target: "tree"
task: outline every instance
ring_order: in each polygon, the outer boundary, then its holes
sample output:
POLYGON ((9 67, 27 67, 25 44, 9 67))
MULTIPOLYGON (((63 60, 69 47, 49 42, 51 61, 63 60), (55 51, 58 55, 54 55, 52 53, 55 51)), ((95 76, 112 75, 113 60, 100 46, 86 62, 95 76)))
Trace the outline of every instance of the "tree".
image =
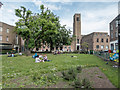
POLYGON ((84 42, 80 45, 82 46, 82 50, 83 50, 85 54, 87 50, 88 53, 88 43, 87 42, 84 42))
POLYGON ((39 33, 37 37, 40 37, 41 35, 42 40, 41 38, 42 43, 47 44, 51 45, 50 46, 50 50, 51 52, 54 46, 68 45, 69 44, 70 46, 70 38, 69 34, 71 33, 70 29, 69 32, 65 27, 65 25, 61 26, 60 22, 59 17, 58 17, 47 8, 46 10, 44 6, 44 5, 39 6, 41 7, 41 14, 37 14, 40 19, 38 20, 41 20, 41 30, 40 35, 39 33))
POLYGON ((20 35, 25 41, 25 44, 26 50, 31 50, 35 48, 35 47, 37 48, 41 47, 41 44, 49 44, 50 46, 50 51, 52 51, 52 49, 54 46, 58 46, 63 45, 70 44, 70 39, 69 35, 71 31, 69 29, 69 31, 65 28, 65 24, 64 26, 61 26, 60 22, 59 17, 58 17, 52 12, 47 8, 47 9, 43 6, 45 5, 41 5, 40 7, 41 11, 42 12, 33 14, 30 10, 26 10, 26 8, 22 6, 21 5, 21 9, 16 9, 15 12, 16 16, 18 16, 20 18, 18 22, 16 22, 16 26, 15 30, 19 36, 20 35))
POLYGON ((30 10, 26 10, 26 8, 22 6, 21 5, 21 9, 15 9, 15 15, 20 18, 18 22, 16 22, 15 30, 17 33, 19 35, 24 39, 26 44, 25 43, 26 51, 27 56, 29 53, 29 48, 28 44, 29 46, 29 41, 31 37, 32 34, 30 29, 31 27, 29 25, 29 19, 31 16, 32 12, 30 10))

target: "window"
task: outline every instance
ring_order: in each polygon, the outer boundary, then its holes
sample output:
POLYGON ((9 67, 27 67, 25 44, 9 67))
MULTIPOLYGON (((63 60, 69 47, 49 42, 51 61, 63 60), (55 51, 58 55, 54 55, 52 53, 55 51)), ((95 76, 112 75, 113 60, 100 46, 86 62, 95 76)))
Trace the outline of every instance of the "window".
POLYGON ((9 33, 9 29, 7 29, 7 33, 9 33))
POLYGON ((117 38, 118 36, 118 34, 116 30, 115 35, 117 38))
POLYGON ((97 37, 97 32, 96 35, 97 37))
POLYGON ((2 32, 2 27, 0 27, 0 32, 2 32))
POLYGON ((106 47, 107 51, 108 49, 108 44, 106 47))
POLYGON ((101 49, 104 49, 104 45, 101 45, 101 49))
POLYGON ((104 42, 103 38, 102 37, 101 42, 104 42))
POLYGON ((115 43, 115 49, 118 50, 118 43, 115 43))
POLYGON ((96 45, 97 50, 99 47, 99 45, 96 45))
POLYGON ((77 21, 80 21, 80 19, 81 18, 77 17, 77 21))
POLYGON ((99 39, 97 37, 97 42, 99 42, 99 39))
POLYGON ((111 28, 112 31, 113 29, 113 25, 112 24, 110 28, 111 28))
POLYGON ((2 41, 2 35, 0 35, 0 41, 2 41))
POLYGON ((18 44, 18 36, 16 34, 16 44, 18 44))
POLYGON ((9 41, 8 35, 6 38, 6 41, 9 41))
POLYGON ((71 49, 71 47, 68 48, 71 49))
POLYGON ((108 34, 105 34, 105 38, 107 35, 108 34))
POLYGON ((108 43, 108 39, 106 39, 107 44, 108 43))
POLYGON ((111 38, 113 38, 113 33, 111 33, 111 38))
POLYGON ((77 39, 77 44, 79 44, 79 39, 77 39))
POLYGON ((118 20, 116 20, 116 27, 118 27, 118 20))

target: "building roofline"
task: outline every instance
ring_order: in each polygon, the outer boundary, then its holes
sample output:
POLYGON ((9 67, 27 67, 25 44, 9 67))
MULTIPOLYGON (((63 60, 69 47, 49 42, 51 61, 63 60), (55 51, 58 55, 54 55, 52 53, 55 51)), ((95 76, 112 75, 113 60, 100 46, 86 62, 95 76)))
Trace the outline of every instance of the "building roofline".
POLYGON ((116 20, 120 14, 118 14, 110 23, 111 25, 112 21, 113 23, 115 19, 116 20))
POLYGON ((86 35, 82 36, 84 37, 95 33, 99 33, 100 34, 101 33, 108 34, 108 32, 93 32, 91 33, 90 33, 86 35))
POLYGON ((0 23, 5 24, 10 26, 15 27, 15 26, 5 23, 0 21, 0 23))

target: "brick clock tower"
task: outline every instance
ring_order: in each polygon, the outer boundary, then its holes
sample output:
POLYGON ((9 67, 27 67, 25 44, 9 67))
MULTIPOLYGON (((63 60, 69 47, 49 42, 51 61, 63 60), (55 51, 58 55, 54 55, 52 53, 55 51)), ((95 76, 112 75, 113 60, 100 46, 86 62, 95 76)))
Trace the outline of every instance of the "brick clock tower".
POLYGON ((80 50, 80 46, 81 36, 81 14, 75 14, 73 18, 73 35, 76 36, 74 41, 73 44, 74 48, 73 46, 74 50, 74 51, 79 50, 80 50))

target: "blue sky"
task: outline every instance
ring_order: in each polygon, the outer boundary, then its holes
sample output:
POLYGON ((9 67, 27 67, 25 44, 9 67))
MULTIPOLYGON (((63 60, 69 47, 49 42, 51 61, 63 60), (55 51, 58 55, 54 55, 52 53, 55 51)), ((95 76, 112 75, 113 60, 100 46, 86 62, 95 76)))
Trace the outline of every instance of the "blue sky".
POLYGON ((46 2, 43 2, 43 0, 20 0, 14 1, 16 0, 3 0, 5 1, 0 0, 3 4, 2 8, 0 10, 0 21, 7 23, 11 25, 15 25, 15 23, 18 19, 15 15, 15 14, 14 10, 21 7, 19 6, 23 6, 35 13, 36 13, 40 12, 39 7, 42 3, 43 4, 51 10, 52 10, 53 13, 60 17, 61 24, 63 25, 67 25, 66 27, 69 29, 73 30, 73 15, 76 13, 80 13, 81 15, 81 21, 82 29, 81 27, 82 33, 82 35, 88 34, 94 32, 108 32, 109 34, 109 23, 117 16, 118 12, 118 0, 93 0, 92 2, 89 0, 85 0, 84 2, 81 0, 74 0, 74 2, 70 0, 46 0, 46 2))

